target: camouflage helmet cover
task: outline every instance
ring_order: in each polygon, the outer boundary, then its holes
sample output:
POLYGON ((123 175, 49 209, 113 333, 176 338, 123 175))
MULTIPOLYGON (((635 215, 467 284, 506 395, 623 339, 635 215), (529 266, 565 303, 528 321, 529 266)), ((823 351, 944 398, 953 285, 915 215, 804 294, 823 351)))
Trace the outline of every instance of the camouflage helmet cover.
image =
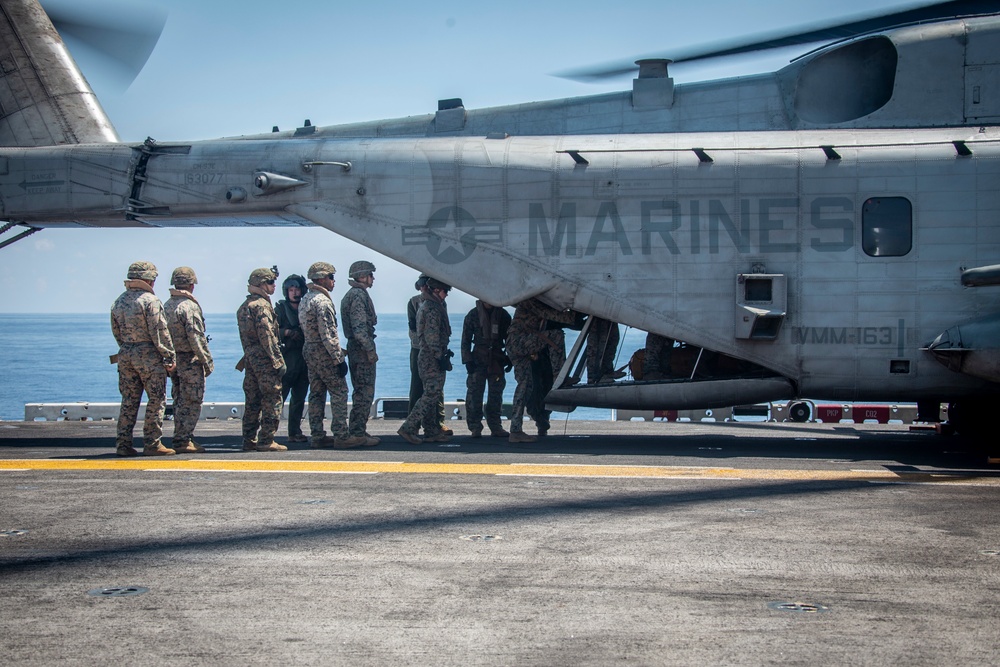
POLYGON ((320 261, 315 263, 310 266, 307 275, 310 280, 322 279, 327 277, 331 274, 337 273, 335 267, 329 263, 320 261))
POLYGON ((362 260, 352 263, 349 269, 349 277, 352 279, 356 279, 366 274, 372 274, 376 271, 374 264, 368 261, 362 260))
POLYGON ((451 286, 443 282, 433 278, 429 278, 427 281, 427 287, 430 289, 440 289, 448 292, 452 289, 451 286))
POLYGON ((127 275, 127 279, 132 279, 155 280, 158 275, 157 269, 153 263, 145 261, 138 261, 131 264, 128 269, 127 275))
POLYGON ((196 275, 193 269, 189 267, 183 266, 181 267, 175 268, 171 276, 171 284, 176 287, 180 285, 194 285, 198 283, 196 275))
POLYGON ((252 271, 248 280, 248 284, 252 286, 260 286, 266 281, 271 281, 275 280, 277 276, 275 274, 271 269, 265 268, 259 268, 252 271))

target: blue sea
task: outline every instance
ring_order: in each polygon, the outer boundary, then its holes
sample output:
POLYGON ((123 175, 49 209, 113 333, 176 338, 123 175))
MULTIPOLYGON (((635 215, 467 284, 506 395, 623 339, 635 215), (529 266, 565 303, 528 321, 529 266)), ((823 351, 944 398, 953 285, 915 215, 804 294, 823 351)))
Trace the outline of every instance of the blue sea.
MULTIPOLYGON (((109 355, 117 353, 117 346, 111 333, 109 314, 0 314, 0 420, 23 420, 25 403, 82 402, 118 402, 117 367, 109 363, 109 355)), ((206 402, 243 402, 242 374, 234 369, 242 354, 234 313, 206 314, 206 324, 216 369, 207 380, 206 402)), ((409 341, 405 314, 380 314, 377 331, 379 355, 376 389, 376 398, 408 397, 409 388, 409 341)), ((456 354, 455 371, 448 374, 445 389, 445 401, 464 401, 466 372, 458 362, 460 335, 464 314, 452 313, 451 320, 453 331, 451 348, 456 354)), ((634 351, 643 345, 645 333, 625 330, 617 367, 623 365, 634 351)), ((611 410, 579 408, 567 416, 572 419, 611 419, 611 410)), ((514 390, 513 375, 509 373, 505 401, 511 402, 514 390)), ((567 331, 567 350, 572 346, 577 332, 567 331)), ((565 413, 553 413, 553 420, 567 418, 565 413)))

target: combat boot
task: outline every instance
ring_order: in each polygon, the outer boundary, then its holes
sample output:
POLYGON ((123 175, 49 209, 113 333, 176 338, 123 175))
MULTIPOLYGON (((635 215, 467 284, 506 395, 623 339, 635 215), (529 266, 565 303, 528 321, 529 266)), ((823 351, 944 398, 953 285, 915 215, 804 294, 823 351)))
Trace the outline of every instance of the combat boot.
POLYGON ((310 439, 303 434, 299 433, 300 434, 289 435, 287 439, 289 442, 302 443, 310 441, 310 439))
POLYGON ((470 438, 481 438, 483 430, 481 425, 477 428, 470 428, 470 438))
POLYGON ((123 457, 131 457, 138 456, 138 451, 133 447, 129 445, 122 446, 118 446, 116 450, 117 455, 123 457))
POLYGON ((174 449, 167 448, 160 442, 158 442, 153 445, 145 446, 142 453, 146 456, 158 456, 173 455, 176 453, 174 449))
POLYGON ((366 442, 363 446, 376 446, 380 444, 380 438, 371 435, 366 432, 364 435, 366 442))
POLYGON ((447 434, 449 437, 453 435, 453 431, 445 425, 442 424, 440 428, 440 432, 447 434))
POLYGON ((242 450, 245 452, 251 451, 256 451, 257 444, 257 440, 252 440, 244 439, 242 445, 242 450))
POLYGON ((287 447, 276 442, 272 442, 268 444, 258 444, 255 451, 262 452, 272 452, 287 451, 287 447))
POLYGON ((405 440, 412 445, 419 445, 423 444, 423 440, 415 433, 405 430, 401 427, 396 433, 405 440))
POLYGON ((507 431, 501 427, 496 429, 491 429, 491 437, 501 438, 510 436, 510 432, 507 431))
POLYGON ((363 436, 350 436, 346 438, 336 438, 334 445, 334 449, 346 449, 353 448, 365 445, 367 439, 363 436))
POLYGON ((512 431, 509 436, 509 443, 530 443, 535 442, 537 438, 521 431, 512 431))
POLYGON ((173 448, 178 454, 183 453, 204 453, 206 449, 193 440, 182 443, 172 443, 173 448))
POLYGON ((438 442, 442 443, 449 442, 451 438, 450 432, 447 433, 443 431, 438 433, 424 438, 424 442, 438 442))
POLYGON ((331 436, 315 436, 310 439, 310 444, 312 448, 321 449, 327 449, 335 447, 335 439, 331 436))

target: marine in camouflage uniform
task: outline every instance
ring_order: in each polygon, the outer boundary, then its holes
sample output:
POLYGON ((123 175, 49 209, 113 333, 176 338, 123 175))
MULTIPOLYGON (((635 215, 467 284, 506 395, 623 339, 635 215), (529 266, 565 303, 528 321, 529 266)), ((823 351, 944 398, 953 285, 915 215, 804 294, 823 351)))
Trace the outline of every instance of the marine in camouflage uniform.
MULTIPOLYGON (((407 304, 408 330, 411 345, 409 362, 411 377, 409 392, 408 412, 410 412, 423 393, 423 386, 420 379, 418 366, 419 346, 416 330, 416 315, 427 289, 426 285, 429 277, 421 273, 413 287, 420 293, 411 298, 407 304)), ((451 433, 445 426, 444 406, 443 401, 438 407, 439 423, 444 431, 451 433)))
POLYGON ((301 276, 293 274, 287 277, 282 284, 282 289, 285 299, 275 304, 275 313, 277 321, 282 354, 286 364, 286 371, 282 379, 282 401, 287 400, 290 394, 287 428, 290 442, 305 442, 309 439, 302 434, 301 425, 306 397, 309 389, 308 372, 303 353, 304 340, 299 319, 299 309, 302 297, 306 294, 306 280, 301 276))
POLYGON ((488 385, 488 398, 486 403, 485 418, 493 437, 508 437, 509 433, 503 429, 501 421, 503 394, 506 385, 505 372, 509 370, 510 362, 505 351, 505 341, 512 317, 506 310, 477 300, 475 307, 468 312, 463 323, 461 343, 461 359, 467 369, 466 422, 473 437, 481 437, 484 413, 483 397, 488 385))
POLYGON ((587 334, 586 349, 587 384, 595 384, 601 382, 611 382, 625 376, 624 371, 616 371, 614 367, 615 356, 620 340, 620 329, 618 324, 601 318, 594 317, 587 334))
POLYGON ((274 436, 279 426, 282 406, 281 391, 281 379, 285 371, 285 365, 280 349, 274 311, 270 299, 275 290, 276 272, 266 268, 259 268, 251 273, 248 282, 248 296, 237 312, 238 328, 243 349, 245 408, 242 424, 244 451, 284 451, 288 448, 275 442, 274 436))
POLYGON ((153 263, 140 261, 130 265, 125 283, 126 291, 117 298, 111 309, 111 326, 114 337, 119 346, 118 361, 119 387, 122 397, 116 436, 117 453, 121 456, 134 456, 139 453, 132 447, 133 434, 143 391, 147 393, 147 404, 143 420, 143 437, 144 453, 148 455, 171 455, 176 452, 161 444, 162 426, 165 410, 167 374, 175 367, 176 356, 161 302, 153 293, 153 285, 158 274, 153 263))
POLYGON ((419 343, 418 368, 423 388, 423 392, 397 433, 411 444, 421 444, 425 442, 446 442, 450 435, 442 430, 437 411, 438 404, 443 402, 443 395, 446 372, 451 369, 449 345, 451 330, 444 301, 451 287, 433 278, 427 281, 428 291, 424 296, 416 316, 417 338, 419 343), (416 435, 421 424, 426 435, 423 440, 416 435))
POLYGON ((670 376, 670 357, 674 342, 672 339, 649 332, 646 337, 642 370, 642 380, 653 381, 663 379, 670 376))
POLYGON ((308 290, 300 305, 299 315, 305 341, 304 354, 308 370, 310 386, 308 417, 311 433, 311 446, 318 448, 347 448, 370 444, 365 437, 352 437, 349 432, 347 422, 348 413, 347 408, 348 390, 346 381, 347 369, 346 355, 340 344, 336 310, 329 291, 334 288, 336 270, 333 265, 325 262, 317 262, 310 266, 307 276, 312 282, 307 285, 308 290), (327 391, 330 396, 332 438, 328 437, 323 425, 325 413, 327 391))
POLYGON ((352 264, 349 271, 351 289, 344 296, 341 303, 344 336, 347 341, 347 355, 353 392, 349 423, 349 433, 353 436, 372 438, 366 430, 375 393, 377 353, 375 344, 377 317, 369 291, 374 281, 375 266, 369 261, 357 261, 352 264))
POLYGON ((171 297, 163 307, 177 355, 177 366, 170 375, 174 412, 174 435, 171 446, 177 453, 198 453, 206 451, 193 438, 193 433, 199 419, 205 392, 206 378, 214 371, 214 363, 208 345, 203 312, 193 293, 197 278, 195 272, 189 267, 179 267, 172 272, 171 281, 174 288, 170 290, 171 297))
POLYGON ((513 365, 516 384, 510 430, 510 442, 533 442, 535 438, 523 432, 523 416, 530 402, 540 434, 548 429, 548 411, 537 407, 543 403, 544 393, 537 380, 533 380, 532 363, 541 357, 548 356, 552 378, 556 378, 565 360, 565 337, 561 328, 550 323, 576 324, 576 313, 572 311, 560 311, 545 305, 537 299, 530 299, 516 304, 515 311, 506 341, 506 351, 513 365))

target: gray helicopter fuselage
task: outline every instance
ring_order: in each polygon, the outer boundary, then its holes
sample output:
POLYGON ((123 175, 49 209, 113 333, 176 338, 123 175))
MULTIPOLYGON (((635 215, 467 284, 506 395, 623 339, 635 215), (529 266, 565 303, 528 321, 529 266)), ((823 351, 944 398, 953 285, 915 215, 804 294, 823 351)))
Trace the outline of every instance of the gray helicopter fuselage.
POLYGON ((754 362, 788 379, 784 392, 844 399, 919 398, 932 389, 949 397, 983 390, 984 380, 948 370, 923 350, 943 330, 998 310, 995 289, 962 287, 963 269, 1000 263, 1000 197, 988 187, 1000 174, 1000 128, 899 131, 886 130, 559 137, 363 139, 220 141, 144 146, 106 145, 0 150, 0 194, 9 217, 30 218, 37 224, 213 226, 275 224, 318 224, 494 303, 510 304, 533 297, 754 362), (747 280, 768 281, 763 294, 743 291, 747 280), (754 332, 756 317, 769 324, 754 332))

